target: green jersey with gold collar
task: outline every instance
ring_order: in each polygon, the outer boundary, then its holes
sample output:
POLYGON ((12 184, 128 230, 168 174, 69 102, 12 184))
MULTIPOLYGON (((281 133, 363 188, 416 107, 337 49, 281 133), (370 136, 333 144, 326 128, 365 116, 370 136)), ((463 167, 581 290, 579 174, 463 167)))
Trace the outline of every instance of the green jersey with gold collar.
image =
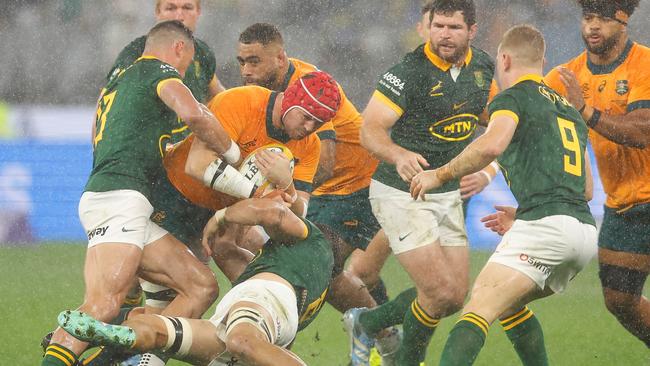
MULTIPOLYGON (((414 51, 406 55, 402 61, 388 70, 379 80, 374 96, 396 112, 399 116, 391 131, 391 137, 394 143, 411 151, 421 154, 428 162, 431 170, 444 165, 461 152, 472 140, 480 115, 486 107, 494 73, 494 63, 484 51, 470 46, 463 66, 455 79, 456 71, 451 65, 437 56, 426 43, 420 46, 414 51)), ((407 192, 410 188, 399 176, 394 166, 382 161, 376 171, 373 178, 385 184, 407 192)), ((459 181, 455 179, 430 193, 448 192, 459 188, 459 181)))
POLYGON ((165 105, 158 95, 159 89, 163 83, 173 79, 180 81, 180 75, 175 68, 153 57, 141 57, 131 66, 111 79, 103 91, 98 103, 96 118, 96 134, 94 140, 94 151, 93 168, 84 191, 101 192, 126 189, 139 191, 151 201, 152 185, 159 179, 166 176, 162 161, 164 149, 170 138, 173 130, 178 128, 181 124, 175 112, 165 105))

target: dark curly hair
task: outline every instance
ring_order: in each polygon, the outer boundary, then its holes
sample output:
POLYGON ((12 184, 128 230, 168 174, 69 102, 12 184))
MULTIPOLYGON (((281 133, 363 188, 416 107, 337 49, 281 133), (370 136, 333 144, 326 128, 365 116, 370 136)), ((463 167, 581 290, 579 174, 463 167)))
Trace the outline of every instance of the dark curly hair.
POLYGON ((577 0, 584 13, 595 13, 607 17, 614 18, 616 11, 621 10, 629 16, 631 16, 640 3, 640 0, 577 0))

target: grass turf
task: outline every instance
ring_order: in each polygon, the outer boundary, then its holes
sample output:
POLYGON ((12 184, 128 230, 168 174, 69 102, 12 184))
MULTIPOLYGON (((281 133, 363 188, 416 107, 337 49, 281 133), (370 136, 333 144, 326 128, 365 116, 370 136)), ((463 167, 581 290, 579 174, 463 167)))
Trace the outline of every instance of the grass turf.
MULTIPOLYGON (((55 327, 56 317, 61 310, 79 306, 83 293, 82 270, 86 246, 78 245, 47 244, 33 247, 0 247, 0 309, 4 311, 0 341, 0 365, 39 365, 42 353, 39 344, 42 336, 55 327)), ((543 327, 551 365, 650 365, 650 354, 643 344, 627 333, 605 309, 597 276, 597 266, 593 261, 570 285, 566 293, 533 303, 530 307, 537 315, 543 327)), ((310 365, 347 365, 347 338, 342 330, 339 314, 326 304, 316 321, 299 334, 293 350, 310 365)), ((512 347, 499 326, 495 325, 491 329, 487 342, 475 365, 520 365, 519 361, 512 347)), ((434 336, 428 351, 427 365, 437 365, 447 335, 457 317, 453 316, 442 321, 434 336)), ((392 297, 404 288, 410 280, 392 257, 384 269, 384 279, 392 297)), ((472 273, 474 278, 487 259, 490 253, 472 252, 472 273)), ((221 294, 229 287, 220 276, 221 294)), ((180 362, 173 361, 168 365, 184 365, 180 362)))

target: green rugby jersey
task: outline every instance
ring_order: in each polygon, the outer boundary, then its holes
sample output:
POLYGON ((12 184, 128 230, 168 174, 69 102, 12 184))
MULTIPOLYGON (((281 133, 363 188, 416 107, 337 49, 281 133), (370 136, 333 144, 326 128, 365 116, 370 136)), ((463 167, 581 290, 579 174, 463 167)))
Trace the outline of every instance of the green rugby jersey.
MULTIPOLYGON (((430 49, 430 45, 427 43, 420 46, 403 58, 402 62, 389 69, 379 80, 374 96, 386 104, 400 116, 391 130, 391 138, 397 145, 420 154, 428 161, 431 170, 444 165, 461 152, 472 140, 480 115, 486 108, 494 72, 494 64, 490 57, 483 51, 473 47, 469 49, 463 67, 455 82, 450 73, 451 65, 440 58, 430 49)), ((380 162, 373 178, 392 187, 409 192, 409 185, 401 180, 394 166, 385 162, 380 162)), ((453 180, 430 193, 448 192, 459 188, 459 180, 453 180)))
MULTIPOLYGON (((192 62, 188 68, 183 79, 184 84, 188 87, 194 96, 199 102, 203 103, 207 102, 209 84, 215 75, 216 65, 216 61, 214 53, 205 42, 195 38, 195 54, 192 62)), ((141 36, 133 41, 121 51, 107 76, 107 82, 121 71, 125 69, 141 56, 144 51, 146 40, 146 36, 141 36)))
POLYGON ((180 80, 180 75, 175 68, 153 57, 147 56, 137 59, 134 64, 112 79, 106 86, 98 103, 96 122, 96 135, 94 141, 94 151, 93 168, 84 191, 100 192, 123 189, 129 189, 139 191, 151 201, 152 184, 166 174, 162 162, 162 156, 166 145, 170 140, 173 130, 180 127, 181 123, 174 111, 167 107, 157 94, 162 81, 173 79, 180 80))
POLYGON ((540 75, 526 75, 517 81, 515 85, 496 96, 489 106, 490 118, 503 114, 511 117, 517 121, 517 126, 511 142, 498 161, 507 182, 519 205, 516 214, 517 219, 534 220, 553 215, 566 215, 574 217, 584 223, 596 225, 585 198, 585 161, 584 156, 588 133, 587 127, 579 112, 563 97, 545 85, 540 75))
POLYGON ((292 285, 296 293, 299 316, 299 330, 304 329, 316 316, 324 303, 328 287, 331 279, 334 262, 331 246, 322 233, 314 224, 307 220, 303 219, 308 229, 308 234, 305 239, 292 243, 285 243, 269 240, 246 268, 244 273, 233 283, 233 287, 257 274, 264 272, 274 273, 283 278, 292 285))

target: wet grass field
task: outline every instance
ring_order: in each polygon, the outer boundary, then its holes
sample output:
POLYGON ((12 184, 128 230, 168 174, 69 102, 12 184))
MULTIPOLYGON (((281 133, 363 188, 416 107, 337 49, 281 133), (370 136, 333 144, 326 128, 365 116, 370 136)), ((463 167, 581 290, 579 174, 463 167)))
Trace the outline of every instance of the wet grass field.
MULTIPOLYGON (((42 336, 55 327, 56 316, 61 310, 78 306, 83 296, 82 268, 86 248, 82 245, 45 244, 31 247, 0 247, 0 309, 2 309, 0 335, 0 365, 32 366, 40 364, 42 352, 39 344, 42 336)), ((627 333, 605 309, 598 280, 596 263, 592 262, 570 285, 566 293, 533 303, 530 307, 537 315, 543 327, 551 365, 630 365, 650 365, 650 352, 643 344, 627 333)), ((317 319, 297 337, 293 350, 310 365, 329 366, 347 365, 347 338, 341 327, 340 314, 326 305, 317 319)), ((475 365, 520 365, 515 352, 499 326, 495 325, 490 330, 486 345, 475 365)), ((428 351, 427 365, 437 365, 447 335, 456 319, 454 315, 442 321, 434 336, 428 351)), ((392 297, 405 288, 409 278, 392 258, 384 269, 384 279, 392 297)), ((472 252, 472 273, 474 278, 488 257, 489 252, 472 252)), ((219 276, 222 295, 228 288, 223 276, 219 276)), ((184 365, 184 363, 173 361, 168 365, 184 365)), ((650 286, 646 286, 646 295, 650 286)))

